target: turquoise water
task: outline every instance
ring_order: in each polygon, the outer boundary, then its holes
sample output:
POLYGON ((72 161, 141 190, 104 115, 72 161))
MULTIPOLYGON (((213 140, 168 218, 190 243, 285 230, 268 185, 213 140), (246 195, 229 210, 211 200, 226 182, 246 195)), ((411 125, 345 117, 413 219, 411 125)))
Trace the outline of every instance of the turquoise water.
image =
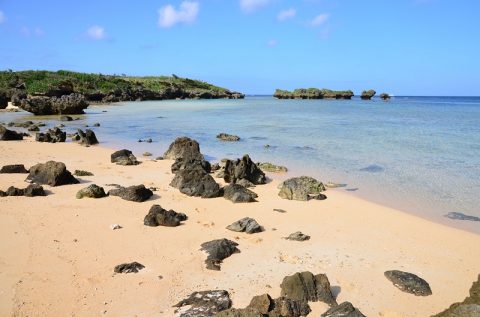
MULTIPOLYGON (((161 155, 175 137, 185 135, 198 140, 206 157, 214 161, 226 157, 239 157, 247 152, 256 161, 267 161, 287 166, 290 170, 288 176, 306 174, 328 181, 348 184, 341 190, 443 223, 480 233, 480 223, 447 219, 443 216, 449 212, 459 212, 480 217, 480 98, 460 97, 397 97, 388 102, 377 100, 276 100, 270 97, 248 97, 244 100, 208 100, 133 102, 90 108, 83 120, 67 124, 69 128, 100 122, 102 127, 94 128, 100 141, 105 145, 114 148, 130 148, 139 155, 144 151, 152 152, 156 156, 161 155), (217 141, 215 137, 220 131, 239 135, 243 140, 229 143, 217 141), (136 141, 151 137, 155 142, 149 144, 136 141)), ((32 117, 24 113, 0 114, 0 121, 32 117)))

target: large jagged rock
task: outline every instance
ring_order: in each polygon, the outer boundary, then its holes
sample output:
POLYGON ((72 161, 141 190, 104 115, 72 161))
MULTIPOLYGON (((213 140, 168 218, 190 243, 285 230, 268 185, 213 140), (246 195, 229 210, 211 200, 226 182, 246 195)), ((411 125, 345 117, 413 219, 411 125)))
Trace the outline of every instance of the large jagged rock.
POLYGON ((126 149, 122 149, 111 154, 111 163, 115 163, 118 165, 125 165, 123 166, 130 165, 138 165, 139 163, 136 158, 132 153, 132 152, 126 149))
POLYGON ((462 302, 452 304, 449 308, 442 312, 431 317, 476 317, 480 316, 480 273, 477 279, 472 285, 469 292, 469 296, 462 302))
POLYGON ((296 273, 291 276, 286 276, 283 280, 281 285, 281 296, 296 300, 302 300, 315 302, 320 301, 332 306, 338 305, 332 294, 329 281, 325 274, 318 274, 314 276, 311 272, 302 272, 300 273, 296 273))
POLYGON ((0 173, 28 173, 28 171, 23 164, 15 164, 11 165, 7 165, 3 166, 0 170, 0 173))
POLYGON ((4 126, 0 125, 0 141, 6 141, 23 140, 23 134, 12 130, 6 129, 4 126))
POLYGON ((153 205, 144 219, 144 225, 154 227, 160 226, 175 227, 180 225, 182 221, 187 220, 187 216, 183 213, 178 213, 173 210, 167 210, 163 208, 159 205, 153 205))
POLYGON ((165 160, 166 159, 170 159, 174 160, 178 158, 182 158, 186 159, 187 158, 191 159, 194 158, 203 159, 203 156, 200 151, 200 147, 198 142, 194 140, 187 137, 180 137, 175 139, 174 143, 171 143, 168 149, 163 156, 165 160))
POLYGON ((257 197, 258 197, 257 194, 250 190, 240 185, 236 184, 229 184, 223 188, 224 195, 223 197, 235 203, 242 203, 255 202, 257 197))
POLYGON ((225 164, 223 177, 226 183, 235 183, 241 179, 245 179, 256 185, 266 183, 266 177, 263 171, 250 159, 249 155, 243 155, 242 159, 232 160, 226 160, 225 164))
POLYGON ((56 127, 52 129, 50 129, 44 133, 36 133, 35 140, 38 142, 43 142, 54 143, 65 142, 66 140, 66 132, 62 131, 60 128, 56 127))
POLYGON ((393 285, 404 292, 413 294, 417 296, 428 296, 433 294, 428 283, 423 279, 414 274, 406 272, 394 270, 383 272, 386 278, 393 283, 393 285))
POLYGON ((70 184, 76 184, 80 182, 75 178, 72 175, 66 168, 65 164, 61 162, 49 161, 45 163, 40 163, 35 165, 30 168, 29 174, 26 180, 32 182, 40 184, 46 184, 52 186, 58 186, 70 184))
POLYGON ((189 196, 192 196, 206 198, 213 198, 221 196, 221 190, 219 184, 216 183, 212 176, 200 168, 194 169, 185 169, 177 171, 169 186, 179 189, 183 193, 189 196))
POLYGON ((321 317, 367 317, 364 315, 356 308, 349 302, 344 302, 340 304, 340 305, 332 307, 326 312, 321 315, 321 317))
POLYGON ((118 196, 127 201, 142 202, 148 200, 153 194, 153 192, 149 189, 148 189, 143 185, 135 185, 137 186, 121 187, 117 188, 109 191, 108 194, 112 196, 118 196))
POLYGON ((377 93, 375 92, 377 91, 373 90, 364 91, 366 90, 362 91, 361 98, 363 100, 371 100, 371 98, 377 93))
POLYGON ((246 217, 237 221, 226 227, 226 229, 237 232, 244 232, 249 234, 261 232, 264 230, 262 228, 255 219, 247 217, 246 217))
POLYGON ((216 314, 222 311, 226 310, 230 308, 232 304, 232 302, 227 291, 223 290, 208 290, 210 291, 193 292, 190 296, 173 306, 178 307, 180 311, 179 317, 207 317, 216 316, 216 314))
POLYGON ((207 252, 208 255, 205 261, 207 269, 220 271, 220 265, 224 259, 230 256, 235 253, 239 253, 240 251, 237 247, 239 243, 226 239, 217 239, 201 244, 201 250, 207 252))
POLYGON ((30 96, 26 98, 12 100, 13 104, 24 110, 32 113, 35 115, 44 115, 67 114, 83 114, 88 105, 89 105, 85 98, 82 94, 74 93, 67 95, 62 95, 61 97, 35 96, 30 96))
POLYGON ((84 132, 80 129, 79 128, 73 137, 73 140, 82 145, 86 146, 95 145, 99 143, 97 138, 95 134, 92 130, 88 129, 84 130, 86 131, 84 132))
POLYGON ((311 177, 304 176, 287 179, 279 185, 280 191, 278 195, 282 198, 291 200, 295 200, 306 201, 316 196, 320 195, 321 192, 325 191, 325 187, 322 183, 311 177))
POLYGON ((177 158, 171 167, 172 174, 176 174, 178 171, 188 169, 201 169, 205 171, 206 173, 210 173, 211 171, 211 164, 207 161, 202 158, 198 157, 188 157, 184 158, 177 158))
POLYGON ((76 197, 77 199, 88 198, 102 198, 107 196, 107 195, 102 187, 96 185, 96 184, 92 184, 82 189, 77 192, 76 197))

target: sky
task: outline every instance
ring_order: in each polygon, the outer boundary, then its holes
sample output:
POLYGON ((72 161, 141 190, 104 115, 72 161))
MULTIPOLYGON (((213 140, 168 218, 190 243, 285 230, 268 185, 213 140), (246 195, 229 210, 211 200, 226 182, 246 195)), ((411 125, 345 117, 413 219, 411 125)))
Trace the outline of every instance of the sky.
POLYGON ((23 70, 27 69, 64 70, 109 74, 146 75, 171 75, 199 79, 248 94, 272 94, 276 88, 287 89, 310 87, 353 90, 357 95, 366 88, 398 95, 419 95, 480 96, 480 1, 472 0, 224 0, 138 0, 134 1, 100 0, 65 1, 55 0, 0 0, 0 69, 23 70))

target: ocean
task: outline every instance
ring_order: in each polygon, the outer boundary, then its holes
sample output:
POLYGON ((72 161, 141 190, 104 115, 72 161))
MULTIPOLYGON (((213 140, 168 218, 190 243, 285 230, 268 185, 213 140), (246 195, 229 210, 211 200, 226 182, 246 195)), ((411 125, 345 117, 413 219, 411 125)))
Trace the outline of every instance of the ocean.
MULTIPOLYGON (((363 101, 357 98, 350 100, 277 100, 271 97, 247 97, 243 100, 190 100, 127 102, 103 106, 90 106, 82 120, 67 123, 67 132, 98 122, 102 125, 93 129, 102 145, 113 148, 128 148, 139 156, 146 150, 159 157, 177 136, 186 136, 196 139, 207 159, 217 161, 223 158, 236 158, 248 153, 254 161, 270 162, 288 167, 289 171, 286 175, 278 174, 278 178, 305 175, 313 176, 325 182, 329 181, 345 184, 340 190, 438 222, 480 234, 480 221, 465 221, 446 218, 447 213, 455 212, 480 217, 480 97, 395 97, 387 102, 378 99, 363 101), (222 132, 241 136, 240 142, 221 142, 215 136, 222 132), (152 143, 139 143, 138 139, 153 139, 152 143)), ((34 117, 24 112, 0 114, 0 121, 7 122, 15 120, 41 120, 54 127, 59 121, 46 117, 34 117)))

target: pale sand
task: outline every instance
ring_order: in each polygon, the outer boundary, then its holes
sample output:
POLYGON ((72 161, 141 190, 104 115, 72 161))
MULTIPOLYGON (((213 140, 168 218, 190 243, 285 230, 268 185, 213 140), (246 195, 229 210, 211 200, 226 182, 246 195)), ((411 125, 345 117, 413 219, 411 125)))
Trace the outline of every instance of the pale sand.
MULTIPOLYGON (((172 305, 192 292, 219 288, 229 290, 236 308, 245 307, 254 295, 268 293, 273 297, 279 296, 282 277, 301 271, 326 273, 340 302, 350 301, 368 316, 429 316, 466 297, 471 284, 480 272, 480 236, 448 227, 357 198, 336 190, 327 190, 328 200, 303 202, 282 200, 277 195, 278 180, 253 189, 259 196, 257 203, 235 204, 222 198, 206 199, 187 197, 168 185, 172 177, 170 170, 171 161, 152 161, 135 152, 143 164, 136 166, 118 166, 109 162, 112 150, 100 147, 85 148, 75 144, 43 144, 28 140, 20 142, 0 142, 0 165, 23 163, 27 168, 39 162, 54 160, 64 162, 69 170, 82 169, 95 173, 94 177, 81 177, 82 183, 52 188, 44 186, 52 193, 46 197, 0 197, 0 316, 174 316, 172 305), (90 183, 153 186, 160 188, 149 201, 141 203, 128 202, 116 197, 76 200, 75 193, 90 183), (241 252, 226 259, 220 272, 205 269, 205 254, 199 250, 201 243, 218 238, 226 238, 238 241, 241 252), (419 297, 401 292, 384 277, 383 271, 397 269, 417 274, 428 281, 433 291, 433 296, 419 297), (190 217, 184 225, 175 228, 143 226, 143 219, 153 203, 185 213, 190 217), (266 232, 250 235, 225 230, 226 226, 245 216, 253 217, 266 228, 266 232), (113 274, 114 265, 137 260, 147 267, 137 274, 113 274), (298 230, 311 235, 311 240, 304 242, 287 241, 281 238, 298 230), (119 223, 124 229, 110 230, 109 225, 119 223), (274 207, 288 210, 284 214, 273 211, 274 207)), ((0 189, 6 190, 8 186, 26 187, 25 174, 0 174, 0 189)), ((319 316, 327 306, 313 302, 311 316, 319 316)))

